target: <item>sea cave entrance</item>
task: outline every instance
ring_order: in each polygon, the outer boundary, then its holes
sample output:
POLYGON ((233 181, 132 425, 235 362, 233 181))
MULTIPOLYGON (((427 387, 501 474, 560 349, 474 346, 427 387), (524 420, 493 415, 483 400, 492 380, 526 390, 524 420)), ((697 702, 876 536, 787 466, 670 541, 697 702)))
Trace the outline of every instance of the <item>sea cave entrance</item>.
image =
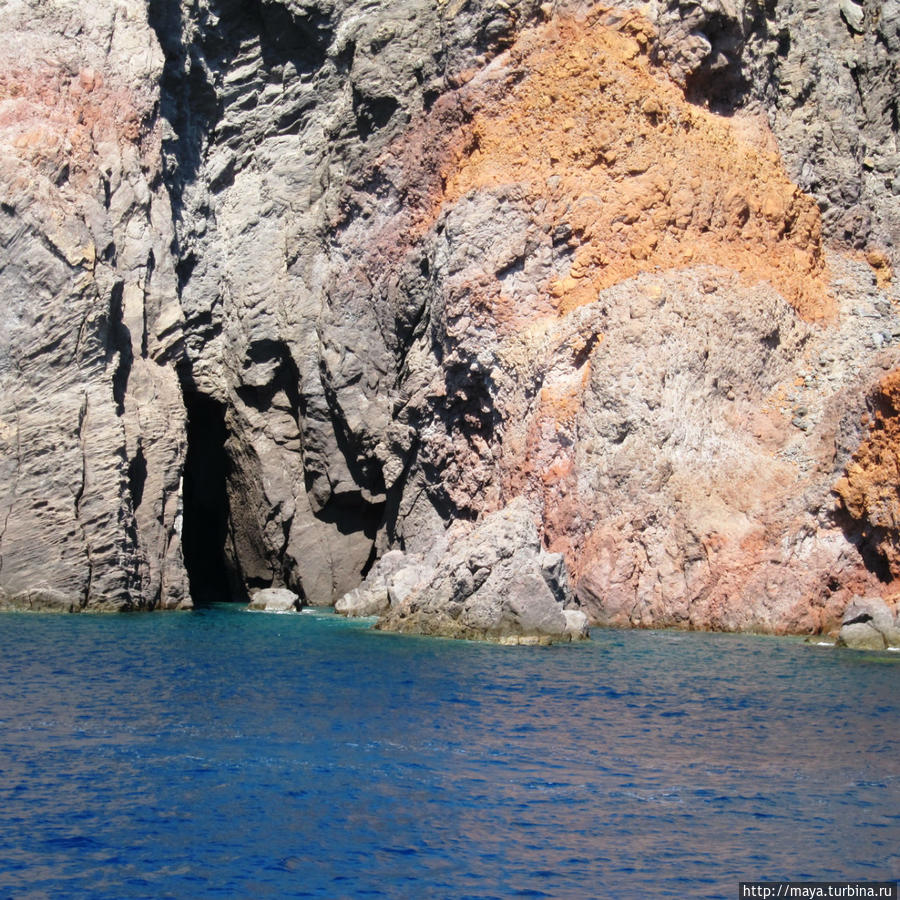
POLYGON ((215 601, 240 601, 246 599, 226 549, 229 537, 229 506, 227 490, 228 459, 225 444, 227 437, 224 406, 214 399, 194 391, 184 391, 184 398, 187 414, 187 447, 183 484, 183 513, 182 542, 191 595, 195 604, 202 606, 215 601))

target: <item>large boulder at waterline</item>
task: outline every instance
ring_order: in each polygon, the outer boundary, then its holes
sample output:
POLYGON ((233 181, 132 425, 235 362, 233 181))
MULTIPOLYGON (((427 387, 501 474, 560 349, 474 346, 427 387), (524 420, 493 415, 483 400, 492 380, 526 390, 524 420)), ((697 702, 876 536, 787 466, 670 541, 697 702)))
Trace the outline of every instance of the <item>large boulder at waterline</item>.
POLYGON ((286 612, 298 610, 301 604, 300 597, 294 592, 284 588, 267 588, 254 593, 249 606, 251 610, 270 612, 286 612))
POLYGON ((376 627, 385 630, 460 638, 491 640, 503 643, 546 643, 583 638, 587 633, 587 621, 583 614, 569 616, 565 607, 574 601, 561 559, 542 551, 532 508, 524 498, 517 498, 506 507, 485 517, 482 522, 451 543, 433 570, 427 573, 420 583, 389 609, 376 627))

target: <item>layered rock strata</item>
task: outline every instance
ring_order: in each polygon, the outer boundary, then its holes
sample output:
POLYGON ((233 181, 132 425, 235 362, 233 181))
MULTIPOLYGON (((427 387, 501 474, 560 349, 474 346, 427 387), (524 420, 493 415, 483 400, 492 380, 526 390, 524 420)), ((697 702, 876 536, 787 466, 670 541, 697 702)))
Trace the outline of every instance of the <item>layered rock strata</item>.
POLYGON ((892 390, 900 329, 891 267, 897 264, 897 11, 889 4, 816 8, 799 0, 764 8, 669 3, 654 14, 569 3, 504 2, 368 4, 339 0, 201 0, 91 6, 34 3, 10 12, 10 43, 0 64, 0 310, 0 605, 81 609, 167 607, 285 587, 306 602, 384 616, 384 627, 475 636, 544 633, 509 625, 511 598, 545 594, 541 553, 562 555, 577 599, 555 600, 550 619, 575 602, 594 623, 809 632, 837 629, 851 597, 890 593, 897 539, 892 390), (455 596, 470 542, 505 544, 492 525, 530 509, 528 587, 511 585, 501 553, 481 586, 455 596), (477 625, 487 595, 504 625, 477 625))

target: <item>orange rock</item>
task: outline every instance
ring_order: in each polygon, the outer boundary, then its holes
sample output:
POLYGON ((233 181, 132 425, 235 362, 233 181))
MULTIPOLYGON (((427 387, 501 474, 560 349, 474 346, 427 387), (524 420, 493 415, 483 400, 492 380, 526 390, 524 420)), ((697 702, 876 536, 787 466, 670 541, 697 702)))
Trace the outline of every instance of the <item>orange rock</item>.
POLYGON ((875 272, 878 285, 883 288, 887 287, 891 283, 893 276, 893 271, 888 257, 885 251, 880 248, 871 248, 866 255, 866 260, 875 272))
POLYGON ((834 308, 827 291, 818 212, 814 202, 791 183, 758 119, 741 127, 685 101, 682 91, 651 63, 646 51, 651 26, 636 13, 622 13, 615 19, 598 6, 582 21, 562 17, 525 32, 509 52, 504 71, 468 84, 476 111, 461 147, 444 170, 442 203, 455 203, 471 190, 522 184, 533 202, 546 201, 543 216, 553 225, 566 222, 580 241, 571 274, 546 287, 558 299, 561 314, 594 299, 598 291, 643 271, 705 262, 734 269, 751 281, 769 280, 807 320, 831 317, 834 308), (525 73, 519 80, 505 78, 506 72, 525 73))
POLYGON ((870 549, 883 558, 893 578, 900 576, 900 477, 900 370, 895 369, 881 380, 874 398, 876 408, 874 420, 870 425, 869 434, 856 450, 846 467, 844 475, 835 486, 840 504, 851 519, 859 523, 864 541, 870 549))

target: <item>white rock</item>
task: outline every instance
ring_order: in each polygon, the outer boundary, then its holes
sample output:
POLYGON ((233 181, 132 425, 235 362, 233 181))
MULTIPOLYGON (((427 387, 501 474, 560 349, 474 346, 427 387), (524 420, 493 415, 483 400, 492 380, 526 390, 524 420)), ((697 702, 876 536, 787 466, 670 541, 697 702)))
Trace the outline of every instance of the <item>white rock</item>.
POLYGON ((300 596, 286 588, 268 588, 256 592, 252 596, 249 608, 268 612, 285 612, 299 609, 300 603, 300 596))

